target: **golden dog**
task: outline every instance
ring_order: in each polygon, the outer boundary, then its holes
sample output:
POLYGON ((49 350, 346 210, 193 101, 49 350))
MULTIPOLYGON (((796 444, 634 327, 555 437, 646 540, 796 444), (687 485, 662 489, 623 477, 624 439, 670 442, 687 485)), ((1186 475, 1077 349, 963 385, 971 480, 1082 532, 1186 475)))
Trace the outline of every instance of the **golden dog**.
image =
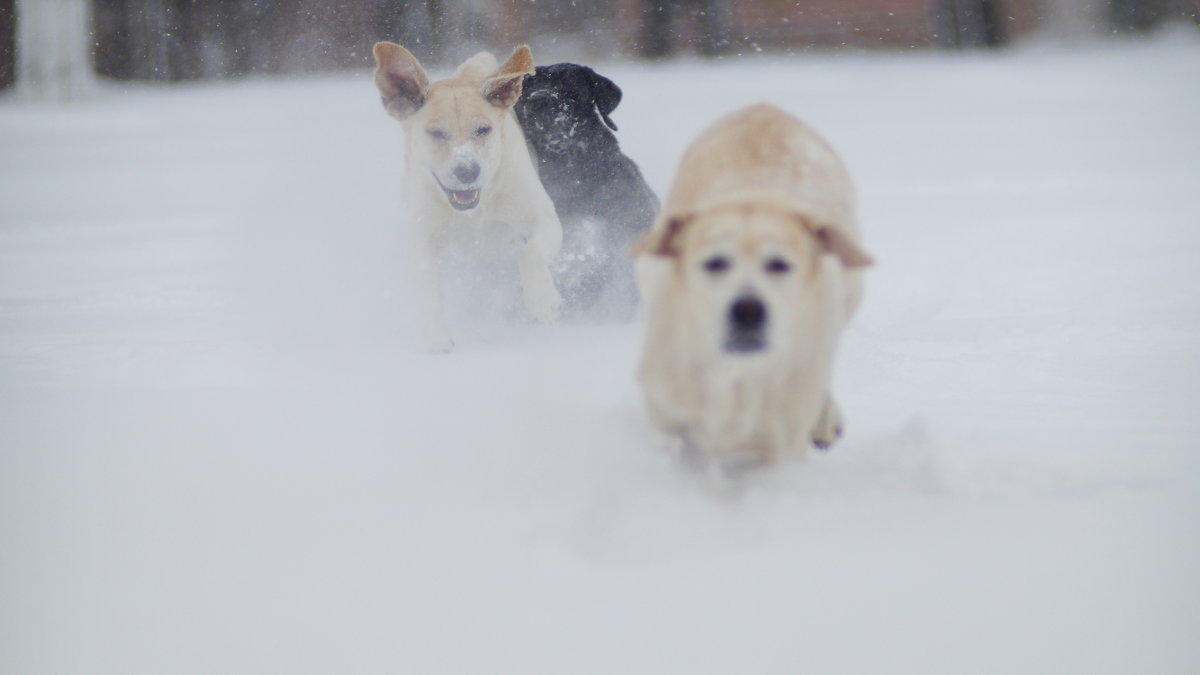
POLYGON ((493 56, 484 51, 464 62, 450 78, 431 83, 426 71, 407 49, 385 41, 374 46, 375 81, 387 112, 402 123, 406 139, 404 198, 410 219, 420 231, 428 287, 420 294, 428 302, 426 319, 429 347, 437 352, 453 349, 442 303, 441 269, 448 252, 462 257, 516 247, 525 308, 539 322, 551 322, 556 318, 562 301, 551 277, 549 265, 557 254, 562 240, 562 229, 551 200, 545 192, 512 109, 521 94, 524 77, 535 72, 529 47, 519 46, 505 63, 498 66, 493 56))
POLYGON ((638 374, 651 420, 661 430, 679 437, 720 463, 734 458, 768 462, 784 455, 803 454, 810 443, 825 449, 842 433, 842 419, 829 390, 836 339, 862 298, 861 268, 873 261, 858 245, 853 188, 847 171, 833 149, 804 123, 774 106, 759 104, 728 115, 704 131, 687 149, 659 220, 638 245, 639 285, 648 305, 648 324, 638 374))

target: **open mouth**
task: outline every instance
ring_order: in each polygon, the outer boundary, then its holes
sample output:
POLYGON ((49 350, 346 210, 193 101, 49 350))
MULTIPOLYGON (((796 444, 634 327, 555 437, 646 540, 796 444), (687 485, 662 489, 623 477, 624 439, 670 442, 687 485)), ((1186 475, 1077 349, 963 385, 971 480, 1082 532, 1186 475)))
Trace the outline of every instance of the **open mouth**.
POLYGON ((446 187, 435 174, 432 175, 439 186, 445 193, 450 204, 454 209, 462 211, 473 209, 478 205, 480 198, 480 189, 460 190, 452 190, 446 187))

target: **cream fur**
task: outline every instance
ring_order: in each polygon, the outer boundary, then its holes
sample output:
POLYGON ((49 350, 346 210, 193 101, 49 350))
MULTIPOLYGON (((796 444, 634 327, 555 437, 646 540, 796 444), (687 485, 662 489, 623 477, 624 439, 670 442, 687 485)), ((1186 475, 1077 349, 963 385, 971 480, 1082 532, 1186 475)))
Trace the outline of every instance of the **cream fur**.
POLYGON ((841 432, 841 416, 828 390, 837 336, 860 302, 862 294, 861 268, 872 261, 858 246, 853 185, 835 151, 805 124, 776 107, 761 103, 726 116, 704 131, 686 151, 658 222, 638 246, 639 284, 648 306, 648 322, 638 374, 650 418, 656 426, 721 460, 743 454, 762 461, 804 453, 810 444, 829 445, 841 432), (751 353, 734 353, 721 347, 732 301, 748 295, 760 298, 768 310, 767 348, 751 353), (705 263, 715 257, 725 258, 729 269, 714 273, 705 263))
POLYGON ((447 253, 467 254, 482 247, 519 246, 518 263, 526 310, 540 323, 556 320, 561 300, 550 274, 549 263, 558 253, 563 234, 553 204, 543 188, 512 108, 520 94, 522 78, 534 71, 529 47, 518 47, 504 64, 497 66, 494 56, 482 52, 464 62, 450 78, 432 83, 415 57, 401 46, 386 42, 375 45, 375 79, 386 110, 401 122, 406 136, 404 199, 410 221, 419 229, 426 287, 418 294, 426 300, 427 345, 434 351, 450 351, 453 347, 442 304, 440 277, 447 253), (465 211, 452 208, 450 190, 477 195, 477 205, 465 211), (479 167, 478 178, 464 182, 455 171, 465 165, 479 167))

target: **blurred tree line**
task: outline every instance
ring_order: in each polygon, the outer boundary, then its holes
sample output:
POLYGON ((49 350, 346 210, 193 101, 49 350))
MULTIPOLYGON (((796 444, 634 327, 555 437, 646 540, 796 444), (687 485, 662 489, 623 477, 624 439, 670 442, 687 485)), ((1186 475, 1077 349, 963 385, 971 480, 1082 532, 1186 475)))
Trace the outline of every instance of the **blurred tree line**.
MULTIPOLYGON (((1000 45, 1043 21, 1090 30, 1145 31, 1169 17, 1200 17, 1200 0, 90 0, 90 34, 84 35, 95 73, 115 79, 174 80, 333 69, 369 65, 371 43, 384 38, 409 46, 421 59, 437 66, 452 63, 481 48, 502 49, 526 41, 578 60, 622 54, 659 58, 683 50, 713 55, 819 46, 886 47, 938 46, 963 47, 1000 45)), ((52 0, 0 0, 0 87, 13 83, 20 7, 52 0)))

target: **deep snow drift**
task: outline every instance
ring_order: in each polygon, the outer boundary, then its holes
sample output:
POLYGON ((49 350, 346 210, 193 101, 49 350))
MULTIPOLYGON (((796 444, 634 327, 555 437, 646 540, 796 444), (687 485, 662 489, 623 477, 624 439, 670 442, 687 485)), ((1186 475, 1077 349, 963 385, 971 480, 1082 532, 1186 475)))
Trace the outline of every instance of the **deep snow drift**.
POLYGON ((861 188, 866 247, 880 262, 869 274, 865 306, 845 336, 836 381, 849 433, 833 450, 717 490, 664 449, 644 420, 632 375, 641 329, 636 325, 516 326, 497 316, 460 324, 459 352, 440 358, 412 352, 396 200, 402 148, 399 127, 382 112, 368 74, 167 88, 110 86, 92 100, 57 110, 0 101, 0 671, 7 673, 1056 673, 1200 673, 1200 386, 1200 130, 1200 36, 1188 31, 1150 42, 990 54, 835 55, 725 62, 600 65, 626 92, 615 114, 622 146, 661 194, 687 141, 717 116, 742 104, 770 99, 808 120, 840 148, 861 188))

